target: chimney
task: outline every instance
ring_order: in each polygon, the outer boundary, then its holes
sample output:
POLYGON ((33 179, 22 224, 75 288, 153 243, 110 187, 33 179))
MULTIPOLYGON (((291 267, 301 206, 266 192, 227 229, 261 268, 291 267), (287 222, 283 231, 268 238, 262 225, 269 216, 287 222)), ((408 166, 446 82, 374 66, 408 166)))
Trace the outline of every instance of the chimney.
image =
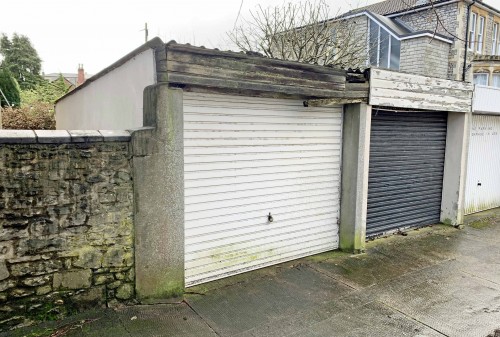
POLYGON ((85 75, 83 67, 83 64, 79 64, 78 69, 78 74, 76 86, 79 86, 85 82, 85 75))

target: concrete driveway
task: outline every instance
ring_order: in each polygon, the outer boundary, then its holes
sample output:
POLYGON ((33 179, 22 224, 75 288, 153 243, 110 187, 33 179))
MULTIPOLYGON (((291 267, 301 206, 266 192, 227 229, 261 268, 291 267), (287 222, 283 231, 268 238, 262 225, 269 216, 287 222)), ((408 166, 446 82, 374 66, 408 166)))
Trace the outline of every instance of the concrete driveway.
POLYGON ((116 310, 99 310, 78 315, 61 322, 52 322, 32 328, 15 331, 8 335, 21 336, 143 336, 232 336, 236 337, 275 336, 305 337, 316 336, 487 336, 500 328, 500 209, 468 217, 468 225, 462 230, 439 225, 409 232, 407 236, 393 236, 368 243, 367 254, 352 256, 337 252, 323 254, 240 275, 189 289, 185 302, 175 305, 135 306, 116 310))

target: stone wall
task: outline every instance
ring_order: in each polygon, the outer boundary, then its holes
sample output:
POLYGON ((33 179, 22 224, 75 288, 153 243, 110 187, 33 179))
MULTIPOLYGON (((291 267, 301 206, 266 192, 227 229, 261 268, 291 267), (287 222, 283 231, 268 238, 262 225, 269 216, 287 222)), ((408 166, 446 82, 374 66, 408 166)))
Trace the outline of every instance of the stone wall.
POLYGON ((444 35, 454 41, 453 45, 448 50, 446 54, 442 54, 439 56, 447 61, 447 74, 441 78, 453 80, 461 80, 462 67, 463 61, 463 40, 465 37, 465 17, 462 2, 452 3, 442 6, 436 7, 435 11, 431 9, 410 13, 397 18, 416 31, 426 30, 444 35), (439 16, 440 23, 436 22, 439 16))
POLYGON ((449 54, 450 46, 448 43, 428 37, 420 37, 402 41, 401 48, 400 71, 432 77, 442 78, 446 79, 448 74, 448 60, 447 55, 449 54))
POLYGON ((397 18, 402 21, 416 31, 428 30, 433 32, 435 31, 438 33, 453 39, 455 36, 458 25, 457 17, 458 15, 458 3, 453 3, 446 5, 437 7, 433 9, 424 10, 403 15, 397 18), (438 16, 440 22, 438 24, 438 16))
POLYGON ((129 145, 130 136, 127 132, 85 131, 21 131, 1 130, 0 138, 0 331, 28 323, 32 320, 54 318, 89 307, 112 305, 131 300, 134 296, 133 191, 129 145))

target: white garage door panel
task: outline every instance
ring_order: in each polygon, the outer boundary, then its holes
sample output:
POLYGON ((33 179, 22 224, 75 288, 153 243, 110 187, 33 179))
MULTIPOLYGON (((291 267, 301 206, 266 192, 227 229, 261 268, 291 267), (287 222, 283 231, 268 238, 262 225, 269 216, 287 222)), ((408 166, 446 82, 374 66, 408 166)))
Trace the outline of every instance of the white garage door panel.
POLYGON ((267 251, 262 252, 260 256, 251 255, 251 258, 246 258, 246 262, 237 263, 231 262, 224 265, 222 262, 216 270, 204 273, 199 273, 198 280, 196 284, 203 283, 249 271, 292 260, 320 253, 331 250, 331 245, 330 241, 326 244, 313 246, 311 245, 304 249, 296 249, 292 251, 288 247, 288 251, 276 251, 271 248, 267 251), (268 257, 265 257, 267 252, 268 257), (252 261, 255 257, 256 259, 252 261))
POLYGON ((195 226, 203 223, 208 226, 209 225, 220 224, 234 221, 238 221, 238 219, 261 218, 261 214, 256 214, 256 211, 261 210, 264 206, 272 207, 276 214, 283 214, 282 209, 287 209, 291 206, 295 210, 302 206, 310 209, 321 208, 319 205, 328 207, 330 205, 336 205, 338 200, 338 194, 333 194, 326 197, 323 195, 311 197, 308 198, 307 205, 304 201, 304 199, 296 199, 292 200, 286 199, 274 201, 265 205, 257 204, 233 208, 225 209, 226 214, 221 215, 222 211, 218 209, 186 214, 185 220, 191 222, 195 226), (207 220, 204 223, 203 220, 207 220))
POLYGON ((300 240, 295 237, 289 237, 288 239, 279 241, 267 241, 260 245, 249 247, 241 247, 236 244, 232 246, 228 246, 224 247, 225 251, 218 254, 215 263, 213 255, 205 259, 199 259, 192 261, 186 261, 186 267, 191 269, 198 274, 202 274, 220 269, 228 266, 238 268, 240 265, 250 263, 254 260, 258 263, 263 262, 257 260, 272 259, 280 255, 291 254, 295 255, 297 251, 315 249, 319 247, 331 246, 331 242, 336 240, 335 235, 329 235, 327 231, 310 236, 310 240, 300 240), (230 248, 236 248, 233 250, 230 248))
POLYGON ((327 225, 335 218, 329 213, 318 214, 319 215, 297 217, 296 219, 284 219, 279 221, 279 224, 270 228, 269 224, 261 219, 253 219, 253 225, 248 227, 250 220, 246 220, 247 226, 239 223, 233 228, 225 230, 217 230, 210 233, 203 233, 203 228, 192 229, 189 233, 190 237, 186 240, 186 244, 190 246, 194 251, 203 250, 205 246, 228 244, 243 239, 258 238, 290 232, 303 229, 303 224, 310 223, 309 229, 313 227, 318 227, 327 225), (213 243, 218 240, 222 242, 213 243))
MULTIPOLYGON (((329 236, 330 230, 329 224, 317 224, 308 222, 303 223, 312 226, 304 229, 303 226, 295 226, 288 228, 285 226, 268 231, 268 234, 261 232, 246 236, 229 236, 225 239, 207 242, 198 243, 186 251, 186 253, 197 253, 195 259, 186 261, 197 260, 201 258, 210 257, 215 265, 218 261, 213 261, 213 251, 222 251, 227 252, 235 250, 247 251, 256 247, 262 247, 264 251, 268 245, 280 243, 284 246, 291 240, 297 242, 307 242, 313 239, 320 239, 329 236)), ((231 235, 230 231, 227 235, 231 235)))
POLYGON ((304 108, 301 101, 184 93, 185 214, 185 249, 186 285, 190 286, 277 263, 338 248, 338 224, 342 114, 341 108, 304 108), (275 221, 270 224, 266 219, 270 211, 275 221))
MULTIPOLYGON (((213 217, 197 218, 190 219, 192 226, 188 231, 195 230, 210 232, 218 229, 213 227, 223 223, 232 228, 237 228, 239 226, 243 227, 255 224, 255 221, 262 220, 262 216, 254 216, 256 215, 254 211, 250 211, 246 212, 242 212, 213 217)), ((278 215, 281 222, 290 217, 295 218, 302 216, 312 216, 318 214, 329 213, 332 205, 335 205, 338 197, 337 194, 330 199, 315 202, 315 208, 302 202, 295 205, 291 204, 287 204, 281 207, 277 204, 273 204, 274 214, 278 215), (288 210, 292 207, 292 211, 288 210)))
MULTIPOLYGON (((200 189, 204 187, 212 186, 213 187, 218 186, 233 185, 239 189, 239 185, 248 184, 254 184, 256 181, 255 177, 249 176, 235 176, 233 177, 226 177, 207 179, 185 180, 185 187, 191 189, 200 189)), ((259 175, 259 179, 258 182, 264 183, 271 181, 294 181, 305 182, 309 179, 322 178, 332 176, 327 169, 322 172, 317 170, 314 171, 315 175, 311 175, 311 171, 307 170, 303 170, 299 172, 282 172, 277 180, 275 173, 259 175)), ((193 191, 192 194, 198 193, 197 191, 193 191)))
MULTIPOLYGON (((262 222, 262 219, 257 218, 243 219, 238 222, 228 223, 224 224, 232 230, 221 230, 212 226, 206 226, 194 228, 187 232, 189 239, 185 242, 189 245, 202 243, 208 241, 223 240, 229 237, 236 237, 244 235, 256 235, 259 233, 271 233, 268 222, 262 222)), ((294 226, 298 226, 307 222, 317 225, 327 224, 333 219, 328 208, 324 208, 322 210, 315 209, 308 212, 290 212, 290 214, 277 214, 280 218, 279 227, 273 228, 277 230, 285 228, 291 228, 294 226)))
MULTIPOLYGON (((319 183, 338 182, 338 180, 328 175, 320 176, 297 179, 284 179, 265 181, 260 181, 259 187, 256 188, 255 182, 242 183, 226 184, 217 185, 211 186, 211 193, 223 193, 241 191, 248 191, 253 190, 266 189, 270 187, 281 187, 293 185, 312 184, 319 183)), ((206 191, 205 186, 199 187, 195 187, 190 188, 189 194, 186 194, 186 196, 190 196, 203 195, 206 191)))
POLYGON ((258 175, 273 173, 276 174, 290 172, 299 172, 305 170, 309 171, 312 176, 315 172, 325 170, 331 172, 331 170, 338 170, 340 167, 340 163, 311 163, 311 164, 283 166, 266 166, 259 168, 250 168, 227 170, 222 169, 209 171, 204 170, 196 171, 185 171, 186 174, 189 174, 190 179, 198 179, 222 177, 247 176, 253 175, 256 182, 259 178, 258 175))
POLYGON ((335 150, 340 148, 340 144, 336 143, 332 144, 322 144, 300 145, 292 145, 269 146, 235 147, 229 147, 221 146, 216 148, 212 147, 203 147, 185 148, 185 155, 191 156, 192 155, 214 155, 219 154, 230 155, 234 155, 242 153, 254 154, 270 152, 273 153, 303 151, 312 151, 335 150))
POLYGON ((500 207, 500 116, 473 115, 472 121, 471 136, 469 146, 468 165, 466 191, 466 214, 469 214, 493 208, 500 207))
POLYGON ((254 210, 271 207, 277 204, 287 204, 288 201, 294 204, 301 202, 312 202, 317 200, 328 199, 332 197, 336 193, 328 191, 327 192, 315 190, 307 190, 309 191, 304 191, 298 196, 285 195, 275 196, 271 196, 264 194, 258 198, 249 198, 249 200, 231 200, 226 203, 214 202, 207 201, 203 203, 188 205, 190 206, 185 208, 186 214, 194 212, 208 211, 218 209, 221 215, 223 211, 225 214, 234 213, 240 213, 246 210, 254 210))
POLYGON ((222 201, 224 205, 232 206, 241 202, 245 204, 259 202, 263 201, 262 196, 266 196, 266 201, 271 201, 284 195, 288 198, 302 197, 303 193, 310 191, 319 191, 323 190, 327 191, 334 189, 338 186, 338 182, 334 181, 326 182, 306 184, 300 184, 285 186, 271 186, 267 188, 251 189, 247 190, 218 193, 209 193, 193 196, 186 196, 185 199, 187 203, 192 204, 196 203, 199 204, 203 203, 212 204, 216 204, 222 201), (207 203, 207 199, 211 200, 207 203))

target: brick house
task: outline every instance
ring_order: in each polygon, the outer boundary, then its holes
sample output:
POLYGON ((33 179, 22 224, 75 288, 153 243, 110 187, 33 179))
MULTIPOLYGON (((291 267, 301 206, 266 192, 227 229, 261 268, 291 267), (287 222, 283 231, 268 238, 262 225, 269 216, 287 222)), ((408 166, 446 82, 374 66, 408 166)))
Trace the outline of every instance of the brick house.
POLYGON ((70 91, 79 86, 83 84, 86 80, 88 78, 92 76, 84 71, 83 64, 78 64, 78 73, 52 73, 43 75, 44 79, 48 80, 48 81, 52 82, 56 80, 61 76, 62 76, 65 83, 70 91))
POLYGON ((362 26, 366 36, 368 50, 366 63, 370 65, 429 76, 457 80, 473 81, 477 84, 500 87, 500 11, 482 1, 456 0, 387 0, 345 13, 342 17, 348 21, 355 20, 356 25, 362 26))

